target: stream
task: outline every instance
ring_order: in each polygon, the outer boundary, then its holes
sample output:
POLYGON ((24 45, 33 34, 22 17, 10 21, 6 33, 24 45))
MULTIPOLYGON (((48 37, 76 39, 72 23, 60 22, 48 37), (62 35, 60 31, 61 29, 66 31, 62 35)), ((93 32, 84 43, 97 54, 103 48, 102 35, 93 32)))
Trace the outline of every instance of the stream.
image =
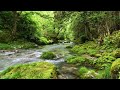
POLYGON ((74 74, 78 71, 77 70, 76 66, 65 63, 64 58, 69 55, 70 55, 70 53, 66 47, 67 46, 74 44, 72 42, 70 43, 62 43, 47 45, 45 45, 39 48, 31 49, 26 49, 10 50, 0 50, 0 72, 4 70, 10 66, 12 66, 18 64, 30 63, 35 62, 39 62, 43 61, 55 64, 58 68, 58 79, 75 79, 79 78, 74 74), (52 51, 56 53, 57 53, 57 58, 54 60, 46 60, 40 59, 41 54, 46 51, 52 51))

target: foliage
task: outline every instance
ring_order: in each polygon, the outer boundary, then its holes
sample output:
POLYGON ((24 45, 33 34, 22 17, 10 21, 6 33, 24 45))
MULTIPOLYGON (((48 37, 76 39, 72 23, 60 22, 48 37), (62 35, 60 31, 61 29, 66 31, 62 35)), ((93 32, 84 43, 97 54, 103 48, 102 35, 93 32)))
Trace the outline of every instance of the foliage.
POLYGON ((74 46, 71 50, 72 52, 80 55, 85 54, 90 54, 91 56, 97 54, 99 49, 97 46, 97 44, 92 41, 91 42, 87 42, 83 44, 77 45, 74 46))
POLYGON ((0 31, 0 42, 2 43, 6 43, 12 41, 10 33, 10 31, 0 31), (8 37, 9 37, 9 38, 8 39, 8 37))
POLYGON ((43 52, 43 53, 40 58, 47 59, 53 59, 57 56, 52 52, 50 51, 46 52, 43 52))
POLYGON ((104 38, 104 44, 107 46, 112 46, 118 48, 120 47, 120 31, 115 31, 113 34, 104 38))
POLYGON ((81 65, 85 62, 86 58, 78 56, 71 56, 67 58, 66 61, 68 63, 72 63, 76 64, 77 63, 81 64, 81 65))
POLYGON ((56 68, 53 64, 45 62, 36 62, 38 63, 23 64, 17 65, 10 67, 2 72, 0 74, 0 78, 3 79, 49 79, 54 78, 55 80, 56 76, 56 68))
POLYGON ((109 65, 105 64, 105 69, 103 74, 102 74, 104 79, 111 79, 111 72, 110 74, 111 65, 107 64, 109 65))

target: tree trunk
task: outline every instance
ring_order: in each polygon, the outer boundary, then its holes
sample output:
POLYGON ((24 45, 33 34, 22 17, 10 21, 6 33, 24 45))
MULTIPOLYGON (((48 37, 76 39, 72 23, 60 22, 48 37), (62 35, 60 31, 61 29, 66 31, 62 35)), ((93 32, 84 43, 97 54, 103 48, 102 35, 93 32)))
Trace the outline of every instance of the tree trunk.
POLYGON ((110 32, 109 27, 107 22, 106 20, 106 25, 107 35, 110 35, 110 32))
POLYGON ((18 15, 17 17, 17 11, 12 11, 13 15, 13 26, 12 35, 14 40, 16 38, 16 34, 17 24, 18 15))

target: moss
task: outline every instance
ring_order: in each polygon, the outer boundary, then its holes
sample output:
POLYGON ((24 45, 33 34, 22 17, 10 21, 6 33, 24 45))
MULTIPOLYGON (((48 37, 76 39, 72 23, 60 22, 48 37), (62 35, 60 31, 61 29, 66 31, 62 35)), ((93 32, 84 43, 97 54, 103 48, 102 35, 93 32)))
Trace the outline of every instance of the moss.
POLYGON ((57 56, 52 52, 48 51, 49 52, 43 52, 43 53, 40 58, 45 59, 53 59, 57 56))
POLYGON ((91 70, 89 71, 82 76, 83 79, 100 79, 100 75, 93 70, 91 70))
POLYGON ((67 58, 66 61, 68 63, 72 63, 77 64, 75 63, 83 64, 84 63, 86 58, 85 58, 81 56, 71 56, 67 58))
POLYGON ((111 69, 111 74, 112 78, 117 79, 119 75, 120 69, 120 58, 116 59, 112 64, 111 69))
POLYGON ((112 52, 112 53, 115 58, 120 58, 120 49, 117 49, 112 52))
POLYGON ((79 55, 86 54, 90 54, 92 56, 98 53, 99 49, 100 48, 98 48, 96 43, 92 41, 88 41, 90 42, 87 42, 83 44, 76 45, 70 50, 74 53, 75 53, 79 55))
POLYGON ((3 79, 47 79, 56 78, 56 69, 55 65, 52 64, 47 62, 39 62, 35 63, 27 64, 22 64, 10 67, 4 71, 0 73, 0 78, 3 79))
POLYGON ((82 79, 97 79, 101 78, 101 76, 93 70, 88 69, 85 67, 81 67, 79 70, 79 77, 82 79))
POLYGON ((82 76, 89 71, 86 67, 82 67, 79 69, 79 73, 80 77, 82 76))
POLYGON ((99 54, 95 54, 95 57, 99 58, 100 57, 103 55, 99 54))

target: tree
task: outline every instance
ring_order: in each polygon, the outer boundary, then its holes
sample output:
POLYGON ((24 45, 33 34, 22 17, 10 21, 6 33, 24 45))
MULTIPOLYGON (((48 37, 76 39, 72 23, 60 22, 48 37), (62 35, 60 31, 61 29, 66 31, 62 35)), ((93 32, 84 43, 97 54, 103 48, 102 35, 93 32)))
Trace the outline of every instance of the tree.
POLYGON ((19 19, 19 17, 22 12, 23 11, 17 12, 19 11, 12 11, 13 17, 13 26, 12 35, 14 40, 16 37, 17 25, 17 23, 19 19))

